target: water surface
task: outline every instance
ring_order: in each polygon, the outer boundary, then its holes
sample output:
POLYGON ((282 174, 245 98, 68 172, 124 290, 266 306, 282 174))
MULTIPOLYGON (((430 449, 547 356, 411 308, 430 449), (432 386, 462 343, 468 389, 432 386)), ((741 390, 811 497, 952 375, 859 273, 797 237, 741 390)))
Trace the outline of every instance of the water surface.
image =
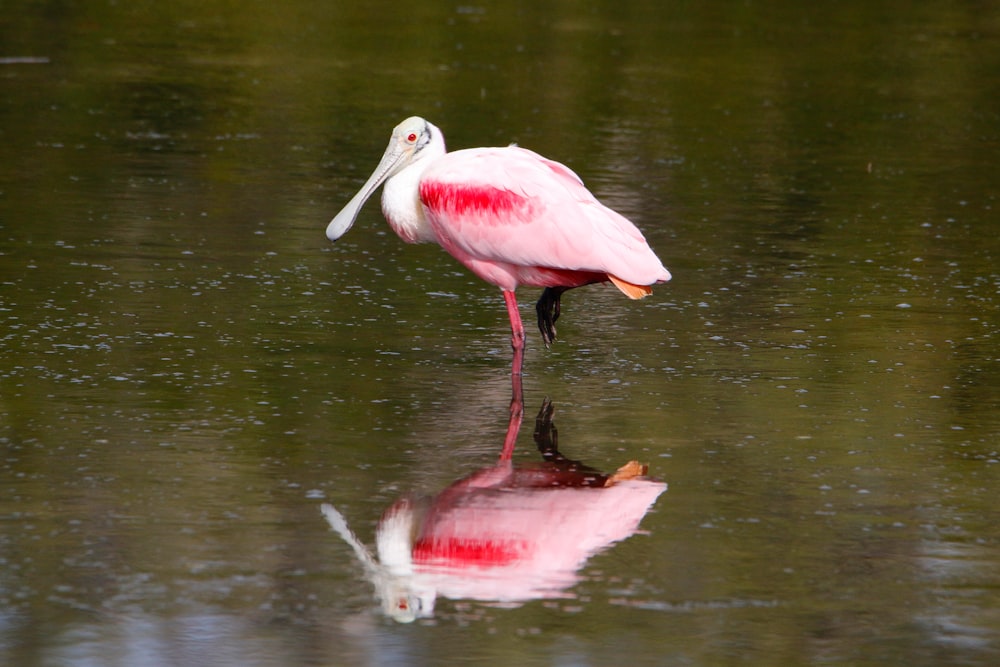
MULTIPOLYGON (((441 664, 466 659, 492 664, 584 665, 995 664, 1000 658, 1000 538, 996 509, 1000 424, 998 202, 1000 16, 980 2, 918 7, 883 1, 810 8, 796 3, 631 3, 394 5, 167 3, 46 6, 21 2, 8 8, 0 25, 0 341, 0 663, 21 665, 248 665, 441 664), (513 462, 537 462, 531 420, 546 396, 553 400, 561 452, 602 472, 636 459, 667 485, 633 535, 589 556, 562 595, 499 605, 468 599, 437 599, 433 616, 402 626, 386 616, 351 548, 329 529, 319 505, 335 505, 370 548, 381 513, 408 493, 432 496, 496 462, 508 425, 510 349, 502 298, 437 248, 402 244, 370 203, 349 235, 330 246, 322 229, 373 169, 395 123, 416 112, 440 126, 453 148, 515 142, 570 165, 602 200, 635 221, 676 278, 645 300, 631 303, 604 285, 567 294, 557 343, 547 351, 530 332, 524 382, 526 420, 513 462)), ((526 319, 536 293, 522 289, 526 319)))

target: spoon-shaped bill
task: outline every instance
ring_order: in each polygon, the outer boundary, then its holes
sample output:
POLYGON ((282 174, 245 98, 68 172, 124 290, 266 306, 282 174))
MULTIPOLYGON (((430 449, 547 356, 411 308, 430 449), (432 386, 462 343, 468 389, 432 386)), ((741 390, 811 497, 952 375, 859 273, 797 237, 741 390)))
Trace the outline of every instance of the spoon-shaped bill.
POLYGON ((400 149, 396 141, 391 141, 375 170, 362 187, 339 213, 331 220, 326 229, 326 235, 330 241, 336 241, 352 227, 363 205, 379 186, 391 176, 395 174, 405 163, 404 158, 408 155, 406 151, 400 149))

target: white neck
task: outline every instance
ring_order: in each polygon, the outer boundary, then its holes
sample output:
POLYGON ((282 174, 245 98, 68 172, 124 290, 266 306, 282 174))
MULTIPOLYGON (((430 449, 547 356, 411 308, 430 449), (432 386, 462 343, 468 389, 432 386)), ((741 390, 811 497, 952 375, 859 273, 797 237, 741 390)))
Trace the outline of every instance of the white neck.
POLYGON ((447 153, 443 138, 439 129, 428 123, 433 136, 431 141, 421 149, 410 164, 385 182, 381 201, 383 214, 394 231, 407 243, 439 242, 426 219, 419 197, 419 184, 424 171, 432 162, 447 153))
POLYGON ((426 219, 419 198, 419 181, 428 163, 424 160, 418 160, 405 168, 385 183, 381 200, 382 212, 392 229, 405 241, 409 243, 437 242, 437 238, 426 219))

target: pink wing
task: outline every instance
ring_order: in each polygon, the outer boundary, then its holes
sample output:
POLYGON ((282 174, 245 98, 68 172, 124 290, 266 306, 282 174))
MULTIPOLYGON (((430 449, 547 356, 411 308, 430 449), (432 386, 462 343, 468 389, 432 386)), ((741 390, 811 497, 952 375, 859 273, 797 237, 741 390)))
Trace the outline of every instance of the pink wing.
POLYGON ((444 248, 482 278, 505 289, 514 289, 519 284, 540 286, 581 284, 602 279, 608 273, 633 284, 646 285, 667 280, 671 277, 632 222, 598 202, 572 170, 526 149, 510 147, 469 149, 446 154, 431 165, 420 180, 420 196, 427 218, 444 248))

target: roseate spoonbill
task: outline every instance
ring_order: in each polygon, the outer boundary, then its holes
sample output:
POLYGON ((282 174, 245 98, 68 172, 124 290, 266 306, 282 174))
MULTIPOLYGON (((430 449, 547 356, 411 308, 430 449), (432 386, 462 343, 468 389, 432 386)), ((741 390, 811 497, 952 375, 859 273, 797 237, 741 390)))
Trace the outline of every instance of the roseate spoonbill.
POLYGON ((515 296, 518 285, 545 288, 536 306, 539 330, 547 347, 554 339, 562 292, 587 284, 610 281, 629 298, 638 299, 651 293, 650 285, 670 280, 671 275, 650 248, 641 233, 629 220, 598 202, 569 167, 519 147, 477 148, 447 152, 442 131, 421 117, 410 117, 394 128, 388 147, 375 170, 360 190, 327 226, 326 235, 334 242, 350 229, 364 203, 383 182, 382 211, 390 226, 406 243, 436 242, 478 277, 502 289, 512 329, 513 374, 521 375, 525 335, 515 296))

